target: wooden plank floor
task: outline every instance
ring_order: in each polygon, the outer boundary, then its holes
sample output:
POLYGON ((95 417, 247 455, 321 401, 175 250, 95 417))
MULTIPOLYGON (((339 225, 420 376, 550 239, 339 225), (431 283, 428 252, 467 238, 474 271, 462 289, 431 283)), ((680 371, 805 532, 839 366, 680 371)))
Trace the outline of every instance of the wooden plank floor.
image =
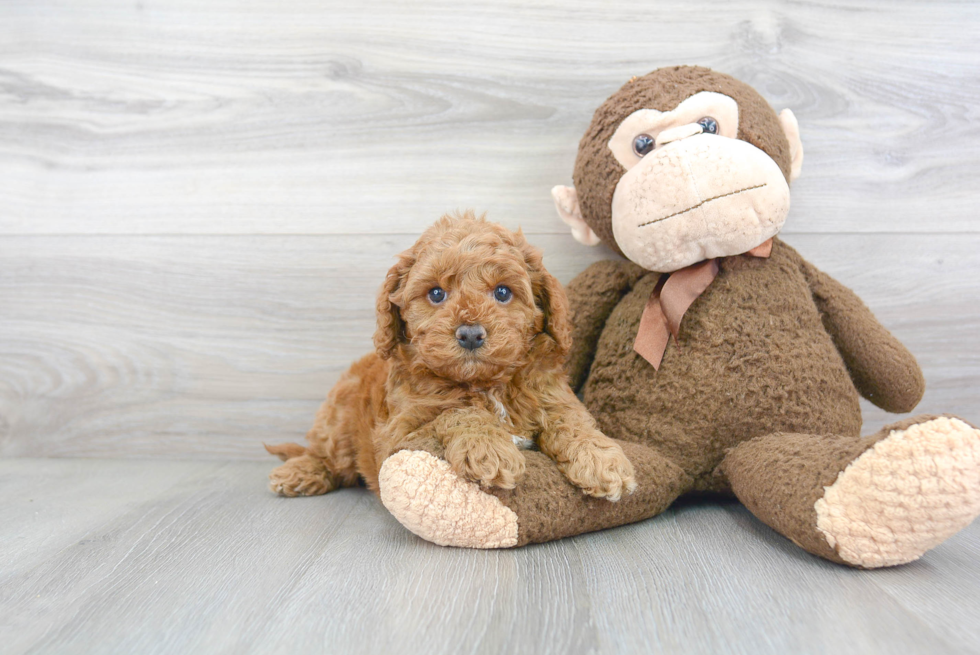
POLYGON ((312 499, 283 499, 265 490, 265 476, 272 463, 241 462, 0 459, 0 553, 0 644, 4 653, 424 653, 520 653, 576 655, 582 653, 975 653, 980 651, 980 567, 980 525, 974 524, 918 562, 891 570, 856 571, 814 558, 774 533, 734 503, 683 503, 641 524, 522 549, 490 552, 442 548, 423 542, 404 530, 366 489, 349 489, 312 499))

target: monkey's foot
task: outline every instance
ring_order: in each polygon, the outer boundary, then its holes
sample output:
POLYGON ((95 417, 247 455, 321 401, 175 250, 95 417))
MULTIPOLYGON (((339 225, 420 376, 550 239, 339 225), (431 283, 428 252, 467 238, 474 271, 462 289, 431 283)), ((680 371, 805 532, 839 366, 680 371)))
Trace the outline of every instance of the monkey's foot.
POLYGON ((506 548, 517 545, 518 527, 517 515, 496 497, 482 491, 478 485, 456 475, 447 462, 427 452, 402 450, 384 460, 379 475, 380 496, 385 507, 405 527, 423 539, 440 545, 475 548, 506 548))
POLYGON ((956 418, 940 417, 894 431, 863 453, 844 470, 816 503, 817 528, 846 563, 865 568, 877 568, 910 562, 968 525, 980 512, 980 431, 956 418))

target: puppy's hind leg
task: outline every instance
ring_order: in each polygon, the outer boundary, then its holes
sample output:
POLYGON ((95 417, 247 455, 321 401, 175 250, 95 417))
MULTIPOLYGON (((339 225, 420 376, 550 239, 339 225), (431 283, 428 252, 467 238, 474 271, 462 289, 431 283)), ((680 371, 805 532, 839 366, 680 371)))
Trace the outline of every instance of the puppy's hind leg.
POLYGON ((285 463, 273 470, 269 475, 270 489, 274 492, 288 497, 321 495, 343 486, 357 485, 358 477, 356 466, 356 444, 348 421, 342 419, 351 412, 345 412, 343 405, 337 406, 335 397, 329 397, 318 413, 314 426, 307 434, 308 448, 294 443, 288 443, 265 447, 268 452, 282 459, 285 463))
POLYGON ((375 460, 373 438, 374 427, 384 405, 384 385, 388 375, 388 363, 373 352, 355 363, 340 378, 320 408, 313 425, 307 434, 307 448, 296 444, 283 444, 265 447, 267 451, 286 462, 270 473, 270 487, 274 492, 287 496, 307 496, 323 494, 338 488, 358 485, 363 477, 376 479, 377 464, 375 460))
POLYGON ((308 448, 294 443, 285 443, 272 446, 264 445, 267 451, 283 460, 284 464, 274 469, 269 476, 269 487, 273 492, 289 497, 322 495, 343 485, 343 478, 356 477, 353 467, 353 445, 350 439, 344 437, 343 426, 337 419, 340 412, 337 406, 333 391, 320 408, 313 426, 307 435, 308 448))
POLYGON ((299 444, 282 444, 274 446, 264 446, 268 452, 283 459, 285 463, 271 471, 269 477, 269 487, 274 492, 288 497, 320 495, 333 490, 339 486, 337 479, 330 471, 325 460, 313 454, 299 444))

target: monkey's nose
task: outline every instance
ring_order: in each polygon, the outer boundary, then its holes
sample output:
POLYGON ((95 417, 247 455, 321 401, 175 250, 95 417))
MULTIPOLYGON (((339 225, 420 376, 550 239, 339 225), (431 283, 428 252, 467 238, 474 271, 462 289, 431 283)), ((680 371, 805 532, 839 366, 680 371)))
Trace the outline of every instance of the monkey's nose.
POLYGON ((657 135, 655 142, 657 147, 702 133, 703 129, 701 125, 697 123, 691 123, 664 130, 657 135))
POLYGON ((456 338, 460 346, 468 350, 474 350, 482 346, 486 337, 486 331, 482 325, 476 324, 464 325, 458 327, 455 333, 456 338))

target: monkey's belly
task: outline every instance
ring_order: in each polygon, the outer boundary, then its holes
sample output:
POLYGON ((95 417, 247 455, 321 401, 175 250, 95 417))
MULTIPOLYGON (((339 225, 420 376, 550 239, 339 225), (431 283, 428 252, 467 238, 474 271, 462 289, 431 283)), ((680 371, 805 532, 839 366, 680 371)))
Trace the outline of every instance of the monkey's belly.
POLYGON ((585 402, 602 431, 613 438, 652 445, 694 477, 711 471, 724 456, 725 450, 744 440, 777 432, 820 434, 859 434, 861 422, 858 396, 842 359, 822 324, 805 282, 796 266, 781 266, 778 261, 723 272, 693 304, 682 321, 679 342, 670 341, 658 372, 632 349, 642 311, 656 281, 652 275, 642 279, 614 310, 599 340, 596 356, 584 390, 585 402))

